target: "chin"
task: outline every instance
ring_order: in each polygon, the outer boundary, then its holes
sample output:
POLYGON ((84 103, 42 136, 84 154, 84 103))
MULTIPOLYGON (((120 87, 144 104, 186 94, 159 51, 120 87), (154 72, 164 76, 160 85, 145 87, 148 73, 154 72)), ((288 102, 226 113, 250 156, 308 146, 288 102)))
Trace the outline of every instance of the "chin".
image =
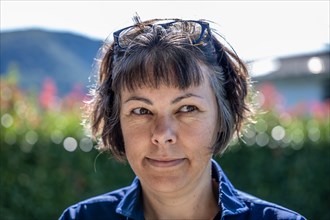
POLYGON ((163 175, 151 176, 143 178, 139 178, 141 179, 142 187, 146 187, 150 189, 155 192, 166 193, 172 193, 180 190, 186 186, 188 182, 186 176, 187 175, 182 174, 184 175, 179 176, 163 175))

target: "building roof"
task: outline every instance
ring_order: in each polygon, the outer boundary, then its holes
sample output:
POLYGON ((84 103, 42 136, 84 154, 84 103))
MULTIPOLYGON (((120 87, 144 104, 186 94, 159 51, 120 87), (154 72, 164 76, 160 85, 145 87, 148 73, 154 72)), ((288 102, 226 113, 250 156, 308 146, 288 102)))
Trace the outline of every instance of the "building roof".
POLYGON ((259 81, 272 80, 292 78, 299 77, 314 76, 327 78, 330 77, 330 45, 326 50, 322 51, 316 51, 308 53, 284 57, 280 57, 272 59, 267 59, 259 60, 248 63, 249 67, 250 66, 252 78, 259 81))

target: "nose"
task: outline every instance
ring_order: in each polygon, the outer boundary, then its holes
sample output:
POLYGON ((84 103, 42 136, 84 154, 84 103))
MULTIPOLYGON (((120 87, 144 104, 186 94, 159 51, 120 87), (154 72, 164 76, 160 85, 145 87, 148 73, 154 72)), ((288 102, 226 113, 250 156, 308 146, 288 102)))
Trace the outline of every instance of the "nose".
POLYGON ((154 127, 152 133, 152 140, 151 140, 153 144, 158 145, 172 144, 176 143, 177 137, 176 138, 175 128, 175 124, 173 120, 169 117, 160 117, 155 120, 155 122, 154 127))

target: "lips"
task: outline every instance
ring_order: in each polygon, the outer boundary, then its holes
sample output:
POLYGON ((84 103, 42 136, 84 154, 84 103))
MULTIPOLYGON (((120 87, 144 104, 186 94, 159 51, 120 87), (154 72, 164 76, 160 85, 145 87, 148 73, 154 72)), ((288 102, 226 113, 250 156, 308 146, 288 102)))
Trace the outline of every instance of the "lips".
POLYGON ((174 167, 179 165, 184 162, 185 159, 184 158, 174 159, 158 159, 146 158, 149 164, 155 167, 165 168, 170 167, 174 167))

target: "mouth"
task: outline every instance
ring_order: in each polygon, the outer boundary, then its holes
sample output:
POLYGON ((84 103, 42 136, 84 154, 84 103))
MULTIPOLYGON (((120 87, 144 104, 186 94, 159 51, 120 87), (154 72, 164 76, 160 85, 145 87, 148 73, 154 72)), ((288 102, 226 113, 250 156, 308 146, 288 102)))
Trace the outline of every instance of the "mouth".
POLYGON ((149 164, 155 167, 165 168, 169 167, 173 167, 177 166, 181 164, 185 161, 185 158, 171 159, 155 159, 149 158, 147 157, 146 159, 149 164))

